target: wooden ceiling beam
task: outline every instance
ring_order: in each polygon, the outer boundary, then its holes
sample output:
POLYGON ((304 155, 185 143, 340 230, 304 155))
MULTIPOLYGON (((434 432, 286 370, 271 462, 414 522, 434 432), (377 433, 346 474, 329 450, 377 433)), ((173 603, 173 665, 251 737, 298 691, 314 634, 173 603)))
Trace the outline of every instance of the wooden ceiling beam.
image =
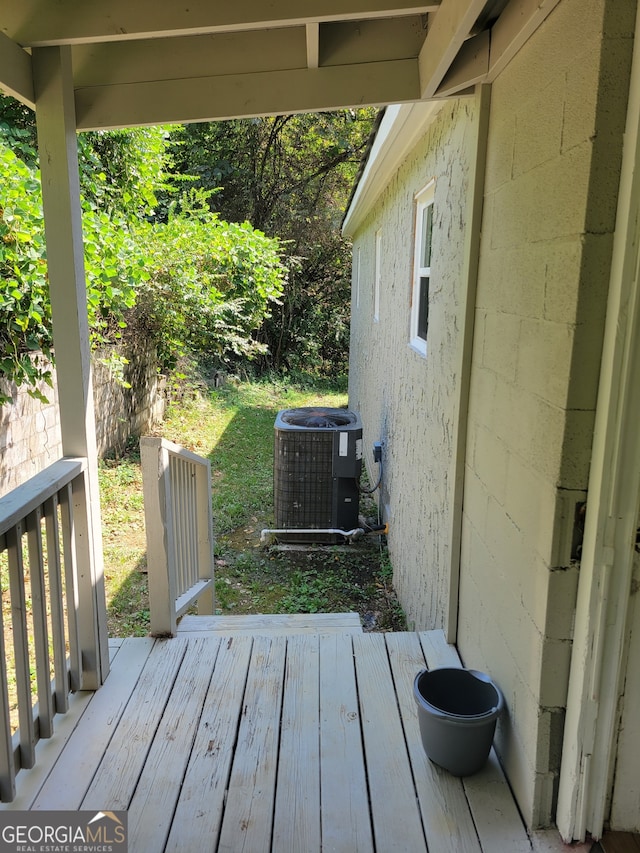
POLYGON ((320 27, 319 23, 311 23, 306 25, 307 68, 312 69, 319 67, 319 31, 320 27))
POLYGON ((304 0, 275 0, 267 4, 262 0, 235 0, 231 2, 212 2, 208 0, 192 0, 188 3, 160 3, 155 0, 104 0, 97 2, 82 0, 22 0, 8 4, 0 11, 0 29, 17 43, 25 47, 127 40, 281 27, 300 26, 316 23, 398 17, 433 12, 439 8, 439 0, 304 0))
POLYGON ((486 0, 443 0, 438 11, 430 17, 427 35, 420 53, 419 60, 421 87, 421 97, 427 99, 433 97, 475 24, 486 3, 486 0))
POLYGON ((307 51, 305 27, 291 28, 150 40, 135 42, 103 43, 72 46, 75 88, 129 83, 152 82, 177 78, 193 78, 307 68, 307 51))
POLYGON ((320 66, 355 64, 406 58, 416 58, 419 54, 426 35, 426 22, 419 14, 407 17, 384 20, 371 20, 352 22, 329 23, 321 25, 320 66))
POLYGON ((416 58, 324 68, 269 72, 262 74, 243 74, 120 85, 79 88, 76 92, 76 115, 79 130, 118 128, 130 126, 208 121, 286 113, 306 112, 407 102, 419 100, 419 78, 416 58))
POLYGON ((0 89, 3 93, 13 96, 32 109, 35 109, 35 100, 31 56, 24 50, 0 32, 0 89))
POLYGON ((435 93, 435 97, 445 97, 460 93, 480 82, 492 82, 546 18, 560 0, 511 0, 491 29, 465 41, 435 93))
POLYGON ((486 81, 489 69, 490 53, 490 31, 485 31, 466 41, 463 45, 436 92, 436 97, 449 97, 465 91, 476 84, 486 81))
POLYGON ((400 19, 295 27, 128 42, 74 45, 72 49, 75 88, 179 79, 336 66, 358 65, 389 60, 416 59, 425 35, 419 15, 400 19))

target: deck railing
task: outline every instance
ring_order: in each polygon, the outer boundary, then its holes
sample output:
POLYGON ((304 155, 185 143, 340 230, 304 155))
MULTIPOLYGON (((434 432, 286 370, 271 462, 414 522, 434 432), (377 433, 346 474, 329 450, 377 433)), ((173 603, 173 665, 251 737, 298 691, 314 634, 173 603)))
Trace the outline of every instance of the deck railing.
POLYGON ((155 636, 175 636, 177 628, 177 620, 197 601, 199 613, 213 613, 214 567, 210 464, 208 460, 163 439, 144 436, 140 442, 145 513, 151 632, 155 636))
MULTIPOLYGON (((82 648, 83 591, 77 564, 76 539, 78 528, 83 528, 82 512, 74 514, 74 504, 81 509, 86 499, 86 460, 64 457, 0 499, 0 578, 2 589, 2 607, 0 613, 0 702, 2 717, 0 736, 0 799, 11 802, 15 795, 15 780, 19 770, 34 767, 36 741, 53 736, 55 714, 65 713, 69 707, 69 693, 83 688, 83 656, 95 659, 99 650, 82 648)), ((86 609, 93 615, 93 604, 86 609)))

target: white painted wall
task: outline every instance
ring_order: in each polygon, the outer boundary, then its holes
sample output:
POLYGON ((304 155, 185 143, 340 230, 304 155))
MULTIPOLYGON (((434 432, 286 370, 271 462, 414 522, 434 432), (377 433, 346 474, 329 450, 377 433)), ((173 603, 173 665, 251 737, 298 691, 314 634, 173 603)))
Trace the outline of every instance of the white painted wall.
POLYGON ((574 506, 586 493, 615 213, 634 14, 633 5, 594 0, 564 0, 493 84, 477 299, 466 468, 459 622, 459 649, 465 664, 489 670, 505 691, 508 714, 499 728, 498 748, 526 819, 530 826, 546 825, 553 819, 566 700, 578 568, 569 560, 574 506))
POLYGON ((384 475, 382 498, 389 527, 389 548, 394 570, 394 580, 411 625, 421 629, 444 625, 448 596, 449 539, 453 476, 455 369, 460 321, 465 205, 475 110, 475 100, 467 98, 445 104, 424 136, 408 155, 354 239, 354 258, 359 258, 359 302, 353 298, 349 404, 363 415, 365 455, 373 474, 372 442, 383 440, 384 475), (435 177, 434 227, 427 352, 426 359, 408 345, 414 238, 414 195, 435 177), (379 274, 379 317, 374 321, 375 282, 379 274), (380 271, 375 271, 376 233, 379 240, 380 271))

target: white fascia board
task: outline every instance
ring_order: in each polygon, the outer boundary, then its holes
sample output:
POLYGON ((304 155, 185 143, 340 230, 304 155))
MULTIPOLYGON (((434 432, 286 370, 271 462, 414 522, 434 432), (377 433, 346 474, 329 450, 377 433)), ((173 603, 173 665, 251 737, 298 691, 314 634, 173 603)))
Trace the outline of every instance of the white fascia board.
POLYGON ((426 131, 445 102, 441 101, 425 101, 408 104, 388 106, 379 127, 365 166, 343 221, 342 232, 344 236, 350 237, 354 234, 378 198, 402 163, 406 155, 426 131))

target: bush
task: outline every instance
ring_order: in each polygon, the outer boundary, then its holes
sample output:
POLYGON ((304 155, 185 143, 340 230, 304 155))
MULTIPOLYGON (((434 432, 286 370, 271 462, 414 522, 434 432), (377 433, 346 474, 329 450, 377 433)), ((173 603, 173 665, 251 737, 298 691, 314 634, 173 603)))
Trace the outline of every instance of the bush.
POLYGON ((282 292, 287 273, 279 240, 266 236, 248 223, 226 223, 209 211, 197 192, 187 203, 184 198, 180 215, 172 211, 166 224, 142 223, 136 230, 136 242, 147 272, 146 280, 139 287, 136 325, 156 342, 161 363, 170 368, 187 352, 213 357, 222 362, 237 358, 250 359, 265 348, 255 340, 254 333, 269 313, 270 304, 278 299, 282 292))
MULTIPOLYGON (((51 385, 52 329, 40 180, 36 168, 19 159, 0 137, 0 198, 4 201, 0 211, 0 369, 5 379, 19 386, 26 383, 32 396, 43 398, 34 385, 40 379, 51 385)), ((93 347, 118 339, 125 324, 124 315, 135 303, 135 287, 145 276, 144 265, 136 258, 132 239, 123 217, 108 215, 87 205, 84 214, 84 235, 88 314, 93 347)), ((0 404, 10 401, 6 395, 0 395, 0 404)))
MULTIPOLYGON (((146 335, 157 347, 163 367, 171 368, 186 351, 216 356, 221 360, 237 357, 250 358, 265 349, 253 338, 271 304, 282 292, 287 273, 279 242, 244 224, 227 224, 211 213, 197 194, 183 202, 181 214, 172 212, 166 224, 130 219, 119 209, 106 210, 91 193, 83 200, 83 227, 88 316, 93 348, 118 342, 128 326, 130 336, 146 335)), ((0 371, 7 381, 28 385, 31 396, 43 398, 35 384, 42 380, 50 384, 53 342, 40 181, 34 151, 29 163, 28 145, 23 142, 20 159, 7 144, 7 132, 0 134, 0 371)), ((0 394, 0 405, 11 399, 0 394)))
MULTIPOLYGON (((34 170, 21 161, 9 148, 0 141, 0 267, 0 370, 4 378, 19 385, 27 383, 33 396, 42 397, 34 385, 39 379, 51 384, 50 360, 52 347, 50 306, 49 302, 42 213, 40 198, 40 184, 34 170)), ((0 403, 6 402, 8 398, 0 392, 0 403)))

